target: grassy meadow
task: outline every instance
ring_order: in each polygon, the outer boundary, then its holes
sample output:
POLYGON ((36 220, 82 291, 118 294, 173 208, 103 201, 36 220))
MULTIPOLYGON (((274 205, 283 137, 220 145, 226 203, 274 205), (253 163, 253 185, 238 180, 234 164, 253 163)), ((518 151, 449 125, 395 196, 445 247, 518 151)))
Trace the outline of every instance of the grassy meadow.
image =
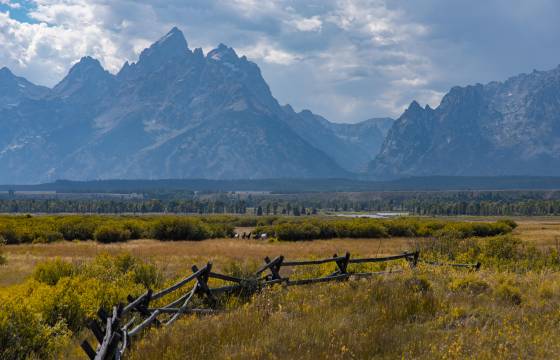
MULTIPOLYGON (((560 218, 518 218, 515 225, 500 218, 400 219, 393 221, 363 221, 315 218, 287 218, 259 219, 221 217, 189 219, 186 225, 176 218, 90 217, 83 219, 64 217, 1 217, 0 230, 26 241, 12 241, 0 248, 4 262, 0 267, 0 359, 36 358, 85 359, 78 342, 92 336, 84 326, 100 307, 109 308, 116 303, 125 301, 127 294, 139 295, 147 288, 160 289, 191 272, 190 267, 213 261, 215 270, 234 275, 248 273, 263 263, 264 256, 284 255, 288 260, 328 257, 346 252, 366 257, 394 254, 419 248, 425 259, 458 262, 483 262, 480 272, 421 264, 414 270, 401 263, 389 265, 405 272, 356 281, 285 288, 278 286, 243 300, 231 299, 225 302, 225 312, 207 317, 186 316, 168 328, 150 329, 132 347, 127 357, 134 359, 222 358, 226 359, 327 358, 339 359, 366 358, 499 358, 555 358, 560 356, 560 337, 553 331, 560 321, 560 262, 557 251, 560 228, 560 218), (136 236, 112 235, 111 241, 93 240, 98 229, 130 231, 136 221, 142 224, 136 236), (66 223, 96 223, 89 228, 89 239, 65 239, 64 231, 74 231, 66 223), (266 240, 230 238, 231 233, 265 231, 272 236, 266 240), (62 234, 47 242, 39 229, 62 234), (188 241, 169 241, 196 234, 204 234, 188 241), (310 233, 320 240, 299 241, 310 233)), ((325 265, 289 275, 297 278, 331 273, 333 269, 325 265)))

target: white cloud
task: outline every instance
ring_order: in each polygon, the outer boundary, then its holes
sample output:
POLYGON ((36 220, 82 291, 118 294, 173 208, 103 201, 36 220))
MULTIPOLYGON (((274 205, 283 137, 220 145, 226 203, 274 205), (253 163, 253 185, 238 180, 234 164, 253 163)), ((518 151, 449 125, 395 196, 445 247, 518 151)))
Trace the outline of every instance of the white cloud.
MULTIPOLYGON (((109 71, 117 71, 125 60, 135 61, 139 52, 175 25, 184 31, 191 48, 203 47, 206 52, 221 42, 233 47, 241 54, 258 63, 275 96, 283 103, 289 102, 296 108, 309 108, 335 121, 354 121, 374 116, 398 115, 413 99, 436 106, 443 92, 453 85, 462 85, 485 80, 501 79, 518 71, 545 68, 560 58, 560 50, 557 46, 560 27, 557 17, 560 3, 553 0, 544 0, 531 5, 521 0, 514 0, 515 6, 501 0, 490 0, 484 9, 473 8, 470 3, 429 0, 414 2, 402 0, 68 0, 28 0, 34 5, 27 16, 38 23, 20 22, 10 17, 9 12, 0 12, 0 66, 6 66, 37 83, 52 85, 62 78, 74 62, 84 55, 96 56, 109 71), (532 65, 521 67, 523 59, 532 65), (487 18, 488 13, 496 14, 494 18, 487 18)), ((4 9, 16 8, 19 3, 12 0, 0 0, 4 9)))
POLYGON ((301 17, 303 18, 296 18, 288 21, 287 23, 295 28, 300 31, 306 32, 311 31, 320 31, 322 26, 322 22, 319 16, 313 16, 308 18, 301 17))
POLYGON ((255 44, 249 47, 241 48, 238 49, 239 54, 246 55, 249 59, 256 60, 262 60, 268 63, 274 64, 285 65, 290 65, 299 60, 302 59, 297 55, 281 49, 276 45, 270 44, 270 42, 265 39, 261 39, 255 44))

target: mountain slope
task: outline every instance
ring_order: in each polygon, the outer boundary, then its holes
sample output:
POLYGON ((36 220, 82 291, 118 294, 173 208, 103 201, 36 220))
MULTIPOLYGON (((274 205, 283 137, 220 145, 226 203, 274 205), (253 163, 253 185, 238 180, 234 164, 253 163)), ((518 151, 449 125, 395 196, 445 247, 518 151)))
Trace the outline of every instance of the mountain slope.
MULTIPOLYGON (((157 178, 188 178, 339 177, 349 175, 333 158, 319 148, 295 125, 298 114, 287 114, 272 95, 257 66, 243 57, 238 57, 234 50, 222 44, 205 56, 201 49, 190 50, 181 30, 175 28, 141 53, 136 63, 126 63, 116 76, 104 70, 98 61, 89 57, 82 58, 52 90, 35 86, 20 77, 17 81, 32 90, 0 100, 0 183, 33 183, 58 179, 157 178)), ((318 120, 313 129, 329 129, 318 120)), ((0 89, 11 85, 0 77, 0 89)), ((343 141, 337 145, 342 149, 348 148, 343 141)))
POLYGON ((382 143, 393 120, 389 118, 371 119, 355 124, 348 124, 332 123, 320 116, 315 114, 308 110, 303 110, 297 114, 288 104, 284 109, 286 113, 285 120, 293 130, 315 147, 328 155, 347 170, 354 172, 363 172, 367 169, 367 165, 380 150, 382 143))
POLYGON ((378 156, 370 165, 370 170, 376 177, 391 177, 407 175, 560 175, 560 67, 550 71, 534 72, 513 77, 504 82, 493 82, 489 84, 452 88, 436 109, 421 108, 415 101, 394 124, 389 133, 378 156))

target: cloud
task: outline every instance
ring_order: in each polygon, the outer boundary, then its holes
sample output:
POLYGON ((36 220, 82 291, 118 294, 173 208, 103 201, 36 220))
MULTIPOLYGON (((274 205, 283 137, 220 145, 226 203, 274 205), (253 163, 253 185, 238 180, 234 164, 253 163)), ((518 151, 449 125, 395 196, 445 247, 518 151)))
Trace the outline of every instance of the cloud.
POLYGON ((54 85, 82 55, 90 55, 99 59, 108 70, 116 72, 125 60, 135 61, 140 51, 176 25, 183 30, 191 47, 213 48, 221 42, 227 44, 259 65, 274 94, 281 103, 290 103, 297 109, 308 108, 335 121, 356 121, 375 116, 398 116, 414 98, 423 104, 438 105, 442 95, 452 86, 502 79, 523 71, 552 68, 560 61, 560 20, 560 2, 553 0, 529 2, 522 0, 488 0, 483 7, 476 7, 469 1, 426 0, 421 2, 401 0, 56 0, 0 0, 0 67, 5 66, 37 83, 54 85), (22 21, 21 12, 31 21, 22 21))
POLYGON ((306 32, 309 31, 320 31, 322 26, 322 22, 319 16, 313 16, 309 18, 304 17, 293 19, 286 22, 297 30, 306 32))
POLYGON ((238 49, 239 53, 246 55, 249 59, 261 59, 267 63, 283 65, 290 65, 299 60, 300 60, 299 56, 281 49, 278 45, 274 44, 270 44, 270 42, 265 39, 262 39, 250 47, 238 49))

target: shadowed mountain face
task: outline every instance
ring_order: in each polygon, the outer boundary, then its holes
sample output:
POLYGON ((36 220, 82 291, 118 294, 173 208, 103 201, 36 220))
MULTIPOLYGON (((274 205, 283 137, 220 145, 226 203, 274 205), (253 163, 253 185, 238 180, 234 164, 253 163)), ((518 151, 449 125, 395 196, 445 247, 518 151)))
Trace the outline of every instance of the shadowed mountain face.
POLYGON ((412 175, 560 175, 560 67, 553 70, 520 75, 503 82, 493 82, 488 84, 453 88, 443 99, 436 109, 422 108, 415 101, 394 124, 389 132, 380 152, 370 166, 370 170, 376 177, 390 177, 412 175))
POLYGON ((105 71, 97 60, 85 57, 75 64, 64 79, 52 89, 36 86, 24 79, 16 77, 6 68, 0 69, 0 183, 33 183, 63 178, 76 180, 116 178, 209 178, 336 177, 347 176, 350 171, 364 170, 379 148, 385 133, 387 120, 371 121, 355 125, 340 125, 331 123, 309 112, 295 113, 289 106, 281 107, 272 95, 256 64, 238 56, 232 48, 222 45, 205 55, 201 49, 190 50, 181 31, 176 28, 141 53, 136 63, 126 63, 116 76, 105 71))

